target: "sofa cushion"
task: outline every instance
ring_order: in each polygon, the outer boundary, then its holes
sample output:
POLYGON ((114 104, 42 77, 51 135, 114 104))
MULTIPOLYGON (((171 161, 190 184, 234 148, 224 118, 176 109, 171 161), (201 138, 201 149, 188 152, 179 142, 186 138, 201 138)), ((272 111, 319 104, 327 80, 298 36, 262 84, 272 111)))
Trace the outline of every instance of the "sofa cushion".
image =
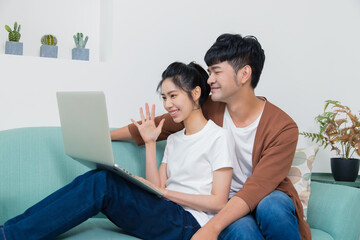
POLYGON ((310 195, 310 186, 312 169, 313 163, 315 159, 316 154, 319 148, 317 145, 314 145, 309 147, 301 149, 297 149, 295 154, 291 168, 288 175, 289 178, 293 184, 298 194, 300 199, 303 206, 304 216, 305 221, 307 217, 308 202, 310 195))
POLYGON ((308 216, 307 221, 311 229, 317 229, 325 232, 331 235, 335 239, 358 240, 360 235, 360 230, 359 226, 360 220, 360 210, 359 206, 360 200, 360 189, 342 185, 321 183, 313 181, 311 184, 311 193, 309 201, 308 216))
POLYGON ((334 240, 334 238, 333 238, 327 233, 321 230, 311 228, 310 231, 311 229, 311 236, 313 240, 334 240))
MULTIPOLYGON (((60 127, 32 127, 30 128, 23 128, 0 131, 0 225, 10 218, 22 213, 28 208, 56 190, 71 182, 74 178, 88 171, 89 169, 66 155, 64 149, 60 127)), ((129 171, 136 175, 145 177, 145 147, 139 147, 133 142, 112 142, 115 162, 129 171)), ((165 146, 165 142, 159 142, 157 145, 157 156, 158 164, 160 164, 165 146)))
POLYGON ((87 170, 87 168, 77 163, 65 155, 61 139, 61 128, 43 128, 27 128, 13 129, 0 132, 0 162, 1 166, 0 183, 0 224, 3 224, 6 220, 24 212, 28 208, 54 191, 68 183, 74 178, 87 170))
POLYGON ((69 240, 78 240, 82 239, 91 240, 106 239, 113 240, 111 239, 132 240, 138 240, 139 238, 134 237, 127 234, 126 232, 119 228, 107 219, 103 218, 91 218, 83 223, 61 235, 56 238, 56 240, 64 239, 69 240))

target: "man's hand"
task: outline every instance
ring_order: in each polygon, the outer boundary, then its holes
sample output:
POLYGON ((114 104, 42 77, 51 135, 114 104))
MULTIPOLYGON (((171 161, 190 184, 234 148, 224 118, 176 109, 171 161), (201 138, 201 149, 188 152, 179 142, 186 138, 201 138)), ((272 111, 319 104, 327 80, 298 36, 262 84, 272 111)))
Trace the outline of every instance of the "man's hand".
POLYGON ((141 109, 140 107, 141 124, 138 124, 134 119, 130 119, 135 125, 138 129, 145 143, 155 142, 160 134, 165 119, 162 119, 159 124, 156 128, 155 121, 155 106, 153 103, 151 113, 150 112, 149 106, 146 102, 145 106, 146 118, 145 118, 142 107, 141 109))
POLYGON ((213 228, 209 227, 206 225, 201 228, 192 236, 191 240, 217 240, 218 238, 219 233, 213 228))

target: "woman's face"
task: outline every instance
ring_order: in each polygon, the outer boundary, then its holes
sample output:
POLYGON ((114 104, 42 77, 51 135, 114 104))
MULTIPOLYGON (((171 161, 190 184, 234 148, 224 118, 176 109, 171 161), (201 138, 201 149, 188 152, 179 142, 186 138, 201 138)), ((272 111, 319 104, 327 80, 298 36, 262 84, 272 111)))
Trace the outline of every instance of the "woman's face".
POLYGON ((171 78, 168 78, 163 81, 161 88, 162 92, 161 95, 163 99, 163 103, 164 107, 169 113, 172 118, 173 118, 174 122, 179 123, 183 121, 189 117, 194 108, 194 104, 187 93, 178 87, 174 84, 171 78))

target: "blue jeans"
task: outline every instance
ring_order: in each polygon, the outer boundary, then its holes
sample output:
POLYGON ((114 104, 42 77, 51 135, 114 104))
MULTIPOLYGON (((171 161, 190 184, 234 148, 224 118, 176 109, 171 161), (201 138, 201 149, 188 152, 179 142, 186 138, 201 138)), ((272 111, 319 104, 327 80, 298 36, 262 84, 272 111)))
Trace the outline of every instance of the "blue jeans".
POLYGON ((0 229, 0 239, 12 240, 25 239, 29 240, 34 239, 52 239, 81 223, 100 212, 104 213, 113 223, 135 236, 145 239, 189 239, 200 227, 196 219, 179 205, 175 203, 151 194, 124 180, 120 177, 113 173, 105 170, 92 170, 78 177, 71 183, 60 189, 24 212, 24 213, 6 222, 0 229))
POLYGON ((282 192, 276 190, 260 201, 260 202, 254 212, 234 222, 221 232, 218 239, 223 240, 239 240, 237 239, 246 240, 262 240, 266 239, 287 240, 300 240, 297 218, 296 217, 295 208, 293 202, 289 196, 282 192))

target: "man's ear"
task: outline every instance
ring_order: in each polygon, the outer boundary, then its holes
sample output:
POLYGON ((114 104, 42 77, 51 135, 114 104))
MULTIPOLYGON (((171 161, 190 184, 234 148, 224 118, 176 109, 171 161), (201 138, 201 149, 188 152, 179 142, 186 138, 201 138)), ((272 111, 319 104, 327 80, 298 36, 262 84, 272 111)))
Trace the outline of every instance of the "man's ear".
POLYGON ((245 65, 244 67, 239 70, 237 75, 238 79, 238 82, 242 85, 246 84, 248 81, 250 84, 251 80, 252 70, 250 66, 249 65, 245 65))
POLYGON ((201 88, 198 86, 196 86, 192 91, 192 97, 194 102, 197 103, 198 103, 199 99, 201 95, 201 88))

